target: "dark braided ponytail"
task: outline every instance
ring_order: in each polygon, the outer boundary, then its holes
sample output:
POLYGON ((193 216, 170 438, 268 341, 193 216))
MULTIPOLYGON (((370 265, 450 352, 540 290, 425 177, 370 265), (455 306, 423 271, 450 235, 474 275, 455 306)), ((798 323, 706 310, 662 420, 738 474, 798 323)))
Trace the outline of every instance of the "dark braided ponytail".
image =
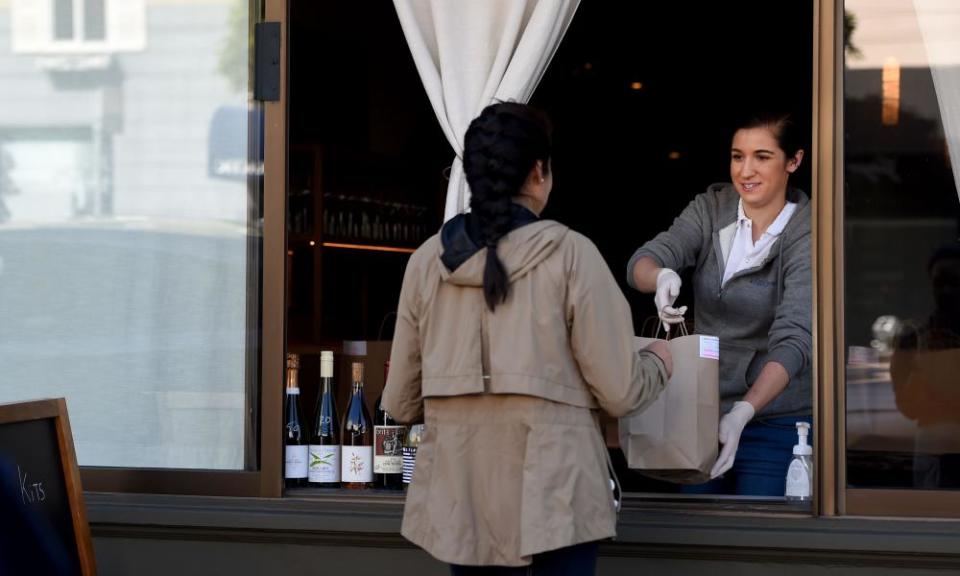
POLYGON ((542 162, 544 172, 548 171, 551 151, 551 126, 545 115, 526 105, 512 102, 504 102, 487 106, 478 117, 472 121, 465 135, 463 164, 465 175, 471 190, 470 211, 478 220, 481 240, 487 249, 483 286, 486 301, 491 311, 508 296, 509 284, 507 273, 497 254, 496 248, 499 241, 511 228, 511 199, 519 194, 528 176, 538 160, 542 162))

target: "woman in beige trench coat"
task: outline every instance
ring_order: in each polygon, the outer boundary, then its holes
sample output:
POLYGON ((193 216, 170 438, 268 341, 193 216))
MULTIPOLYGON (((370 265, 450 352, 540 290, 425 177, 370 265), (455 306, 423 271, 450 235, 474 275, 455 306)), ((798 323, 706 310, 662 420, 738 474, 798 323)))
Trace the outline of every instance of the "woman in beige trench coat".
POLYGON ((672 359, 662 343, 636 353, 630 308, 596 247, 587 238, 558 223, 539 219, 552 188, 550 124, 545 116, 520 103, 500 103, 489 106, 470 125, 465 135, 464 168, 471 191, 471 212, 454 217, 412 255, 405 272, 383 405, 399 421, 424 420, 426 425, 406 503, 402 534, 437 558, 452 565, 452 574, 594 574, 597 541, 615 536, 616 513, 611 491, 608 453, 597 426, 596 411, 602 409, 617 417, 646 406, 663 389, 672 370, 672 359))

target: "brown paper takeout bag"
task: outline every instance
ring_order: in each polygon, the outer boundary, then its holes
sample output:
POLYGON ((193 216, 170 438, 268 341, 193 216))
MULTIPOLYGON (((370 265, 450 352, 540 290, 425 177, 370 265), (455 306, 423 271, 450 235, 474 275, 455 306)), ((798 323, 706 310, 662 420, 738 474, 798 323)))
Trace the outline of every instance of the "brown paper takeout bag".
MULTIPOLYGON (((719 357, 719 339, 713 336, 699 335, 686 335, 667 340, 673 359, 673 374, 666 388, 654 402, 642 410, 621 418, 619 422, 619 441, 629 467, 649 477, 681 484, 698 484, 709 480, 709 472, 717 457, 718 445, 719 394, 718 385, 719 357)), ((652 338, 635 337, 635 347, 638 351, 656 340, 652 338)))

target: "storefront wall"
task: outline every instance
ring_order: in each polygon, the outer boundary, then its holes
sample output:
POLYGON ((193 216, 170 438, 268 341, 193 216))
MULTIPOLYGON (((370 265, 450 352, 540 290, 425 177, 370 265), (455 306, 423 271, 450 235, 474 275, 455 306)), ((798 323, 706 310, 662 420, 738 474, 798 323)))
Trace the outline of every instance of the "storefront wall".
MULTIPOLYGON (((100 574, 262 574, 267 573, 446 574, 447 568, 399 537, 400 502, 283 499, 215 499, 192 497, 92 495, 87 496, 100 574)), ((635 574, 658 570, 665 574, 769 574, 772 569, 779 574, 906 574, 956 573, 960 568, 960 531, 955 522, 734 515, 677 512, 631 507, 621 514, 618 539, 601 546, 600 574, 635 574)))
MULTIPOLYGON (((213 467, 228 470, 211 484, 209 476, 166 481, 153 471, 143 471, 157 492, 215 493, 221 496, 148 495, 115 471, 86 469, 87 504, 100 574, 181 574, 348 573, 445 574, 447 568, 399 537, 402 500, 388 496, 280 498, 279 437, 283 343, 283 232, 286 123, 282 100, 265 104, 263 282, 260 446, 262 461, 254 465, 241 447, 244 392, 240 387, 210 401, 209 408, 224 413, 234 433, 215 466, 182 457, 209 458, 199 451, 185 453, 175 437, 165 443, 174 447, 145 462, 123 461, 126 466, 213 467), (242 485, 230 478, 231 470, 244 477, 242 485)), ((635 574, 645 570, 671 574, 735 573, 742 574, 867 574, 956 573, 960 568, 960 522, 955 520, 889 519, 843 516, 848 512, 869 513, 870 495, 855 501, 861 508, 848 508, 839 447, 843 442, 844 405, 838 392, 843 363, 841 257, 842 196, 842 57, 838 52, 842 6, 831 0, 816 1, 813 164, 815 209, 816 331, 818 490, 813 516, 711 503, 682 505, 630 500, 621 515, 618 540, 602 545, 600 567, 602 574, 635 574)), ((119 119, 107 112, 121 110, 110 90, 116 78, 105 73, 102 85, 65 95, 42 82, 26 85, 63 115, 57 124, 84 127, 67 135, 117 165, 115 202, 102 203, 102 196, 90 195, 90 215, 127 214, 168 220, 170 209, 148 193, 136 202, 121 195, 124 189, 160 181, 123 162, 125 157, 150 152, 150 145, 127 136, 121 151, 103 145, 102 134, 120 131, 119 119)), ((198 165, 192 172, 207 195, 195 217, 229 219, 230 230, 200 233, 203 238, 227 233, 242 261, 247 210, 238 186, 198 165), (230 214, 217 213, 225 194, 238 202, 230 214)), ((243 318, 237 317, 232 332, 236 362, 224 382, 243 383, 243 318)), ((200 86, 212 103, 244 101, 245 96, 220 79, 200 86)), ((203 13, 189 18, 198 28, 228 21, 229 5, 211 0, 203 13)), ((958 515, 955 493, 936 511, 937 495, 928 493, 927 504, 917 515, 958 515)), ((188 139, 194 148, 168 151, 194 160, 208 156, 200 133, 188 139)), ((125 109, 151 121, 168 106, 154 93, 150 110, 125 109)), ((189 122, 207 127, 216 105, 186 112, 189 122)), ((152 13, 182 18, 176 2, 149 2, 152 13)), ((267 1, 266 20, 284 20, 286 3, 267 1)), ((872 498, 903 502, 901 514, 909 514, 910 494, 883 494, 872 498)), ((229 310, 243 309, 248 294, 235 294, 229 310)), ((28 117, 40 118, 42 111, 29 106, 18 108, 28 117)), ((16 76, 24 61, 1 67, 16 76)), ((233 273, 242 285, 245 272, 239 264, 233 273)), ((207 38, 206 48, 222 40, 219 36, 207 38)), ((158 170, 157 178, 181 176, 158 170)), ((0 12, 0 33, 9 29, 0 12)), ((136 74, 129 74, 129 89, 135 88, 136 74)), ((178 421, 172 421, 167 429, 176 434, 178 421)), ((162 25, 147 36, 162 36, 162 25)), ((71 150, 61 150, 59 156, 71 158, 71 150)), ((184 204, 165 196, 174 208, 184 204)), ((206 61, 204 71, 217 66, 206 61)), ((197 64, 183 58, 184 66, 197 64)))

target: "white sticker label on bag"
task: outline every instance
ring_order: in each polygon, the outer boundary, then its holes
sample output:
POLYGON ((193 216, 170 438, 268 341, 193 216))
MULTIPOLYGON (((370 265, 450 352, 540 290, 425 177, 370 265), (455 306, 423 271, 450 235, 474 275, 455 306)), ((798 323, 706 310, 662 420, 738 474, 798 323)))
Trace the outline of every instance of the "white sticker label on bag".
POLYGON ((701 358, 705 358, 719 360, 719 338, 714 336, 700 336, 700 346, 699 355, 701 358))

